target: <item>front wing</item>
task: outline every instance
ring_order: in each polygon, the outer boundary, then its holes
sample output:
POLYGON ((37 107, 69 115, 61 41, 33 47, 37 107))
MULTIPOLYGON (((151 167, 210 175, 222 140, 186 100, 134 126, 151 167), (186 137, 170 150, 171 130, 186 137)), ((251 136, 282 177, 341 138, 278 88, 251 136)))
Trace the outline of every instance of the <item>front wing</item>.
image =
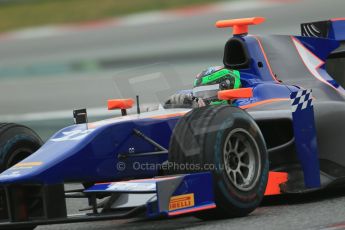
POLYGON ((0 192, 0 200, 1 204, 0 215, 1 220, 0 225, 0 229, 11 229, 41 225, 105 220, 129 218, 142 215, 151 218, 169 216, 175 216, 198 211, 215 208, 212 179, 211 172, 177 175, 145 179, 117 182, 113 182, 96 184, 82 192, 90 200, 90 207, 86 209, 89 212, 75 215, 67 215, 63 185, 45 186, 26 186, 24 185, 3 187, 0 192), (103 200, 103 204, 98 203, 96 198, 107 197, 103 200), (36 209, 32 210, 32 205, 36 205, 36 209), (36 200, 35 204, 29 201, 36 200), (40 199, 33 199, 34 196, 40 199))

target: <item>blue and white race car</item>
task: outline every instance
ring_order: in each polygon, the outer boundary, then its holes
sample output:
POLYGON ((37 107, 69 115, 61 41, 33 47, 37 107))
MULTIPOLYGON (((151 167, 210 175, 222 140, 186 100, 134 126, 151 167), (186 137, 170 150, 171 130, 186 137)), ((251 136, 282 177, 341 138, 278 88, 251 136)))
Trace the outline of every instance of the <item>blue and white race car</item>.
POLYGON ((301 24, 302 36, 274 35, 266 36, 248 35, 248 26, 262 23, 264 18, 251 18, 217 21, 217 27, 233 27, 233 36, 225 44, 223 64, 225 69, 234 70, 240 75, 241 87, 234 89, 222 89, 220 81, 210 86, 195 87, 193 91, 209 90, 222 102, 193 108, 169 108, 146 113, 127 115, 126 110, 134 105, 132 99, 109 100, 109 109, 121 109, 123 116, 91 123, 87 122, 85 110, 77 110, 74 115, 76 124, 60 130, 42 145, 41 139, 30 129, 21 125, 0 123, 0 229, 33 229, 38 225, 124 218, 145 214, 148 218, 166 217, 191 214, 203 219, 216 219, 247 215, 259 205, 265 195, 307 192, 342 184, 345 178, 345 118, 345 71, 344 64, 345 18, 301 24), (66 198, 87 198, 88 202, 79 215, 67 215, 66 198), (69 183, 80 183, 84 188, 76 190, 67 190, 64 185, 69 183))

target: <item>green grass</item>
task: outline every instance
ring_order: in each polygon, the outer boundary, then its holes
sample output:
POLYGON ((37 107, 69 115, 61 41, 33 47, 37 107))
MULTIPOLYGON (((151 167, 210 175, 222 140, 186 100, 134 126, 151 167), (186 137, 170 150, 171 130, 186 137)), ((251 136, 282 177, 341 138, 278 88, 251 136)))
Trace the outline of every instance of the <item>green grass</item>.
POLYGON ((163 9, 171 9, 180 7, 211 3, 220 0, 21 0, 13 1, 4 4, 0 4, 0 31, 7 31, 26 27, 47 25, 51 24, 70 23, 104 19, 112 17, 120 16, 138 12, 163 9))

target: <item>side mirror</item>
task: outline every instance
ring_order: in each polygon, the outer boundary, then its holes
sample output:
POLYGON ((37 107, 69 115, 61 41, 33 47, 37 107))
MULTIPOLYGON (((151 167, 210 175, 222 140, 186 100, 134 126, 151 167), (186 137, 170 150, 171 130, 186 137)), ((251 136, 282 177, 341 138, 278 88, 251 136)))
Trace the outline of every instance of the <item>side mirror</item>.
POLYGON ((87 112, 87 110, 85 109, 76 109, 78 110, 73 110, 74 123, 77 124, 81 124, 88 123, 87 112))
POLYGON ((122 116, 123 116, 127 115, 127 109, 129 109, 133 107, 134 101, 133 99, 109 99, 108 102, 108 110, 112 110, 121 109, 122 116))
POLYGON ((218 91, 218 99, 223 100, 231 100, 243 98, 249 98, 253 97, 253 89, 251 88, 239 88, 241 89, 236 89, 224 90, 218 91))

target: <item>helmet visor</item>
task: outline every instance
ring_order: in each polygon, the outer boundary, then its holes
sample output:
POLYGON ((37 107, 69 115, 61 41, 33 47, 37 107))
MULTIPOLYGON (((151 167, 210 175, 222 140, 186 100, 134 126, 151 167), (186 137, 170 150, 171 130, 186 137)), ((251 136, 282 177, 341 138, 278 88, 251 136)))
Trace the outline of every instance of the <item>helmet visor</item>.
POLYGON ((219 84, 213 84, 215 85, 210 85, 200 86, 193 88, 193 96, 199 98, 205 99, 206 100, 210 100, 217 99, 218 97, 218 92, 220 89, 220 88, 219 84))

